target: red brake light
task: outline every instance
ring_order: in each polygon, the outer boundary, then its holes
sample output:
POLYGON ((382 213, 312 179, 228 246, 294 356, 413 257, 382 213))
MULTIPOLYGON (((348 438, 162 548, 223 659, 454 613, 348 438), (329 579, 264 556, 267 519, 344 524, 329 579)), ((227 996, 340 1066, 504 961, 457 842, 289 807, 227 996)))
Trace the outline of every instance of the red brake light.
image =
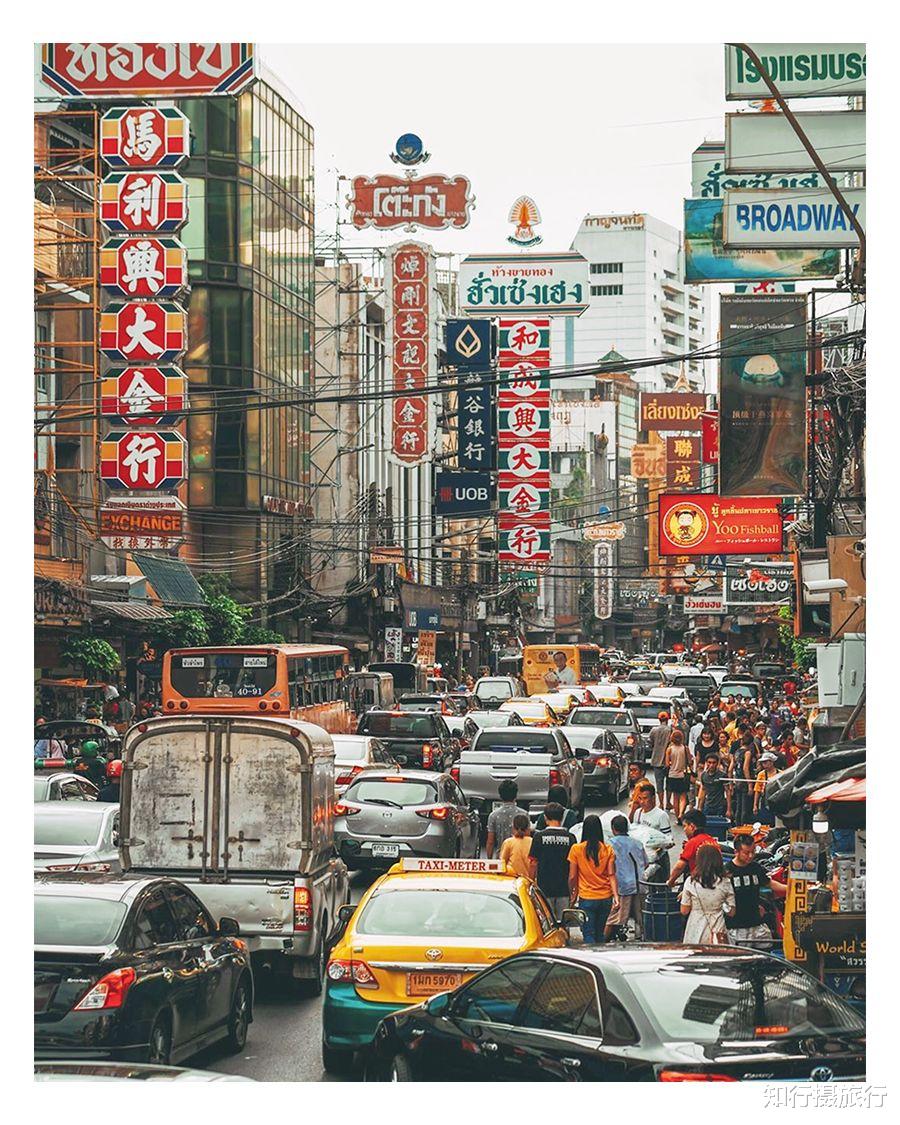
POLYGON ((259 709, 262 710, 266 710, 268 706, 268 704, 264 701, 260 701, 258 705, 259 709))
POLYGON ((452 779, 458 784, 460 781, 460 768, 457 764, 451 767, 449 772, 452 779))
POLYGON ((121 1007, 124 1002, 126 994, 136 977, 135 969, 129 967, 123 967, 107 974, 98 981, 82 998, 75 1006, 73 1010, 107 1010, 121 1007))
POLYGON ((175 702, 170 700, 166 703, 167 709, 174 709, 176 705, 175 702))
POLYGON ((336 802, 333 807, 333 812, 334 816, 350 816, 355 815, 361 812, 361 808, 356 806, 348 805, 342 802, 336 802))
POLYGON ((294 911, 293 928, 295 932, 310 932, 312 921, 312 892, 310 888, 294 886, 294 911))
POLYGON ((338 775, 335 784, 346 786, 350 784, 356 776, 358 774, 363 770, 363 766, 352 766, 349 770, 345 771, 338 775))
POLYGON ((658 1076, 660 1082, 701 1081, 723 1081, 727 1082, 738 1081, 734 1076, 720 1073, 708 1072, 697 1072, 663 1069, 658 1076))
POLYGON ((550 770, 549 783, 550 786, 561 785, 561 780, 559 770, 552 766, 550 770))
MULTIPOLYGON (((148 723, 139 723, 138 728, 139 732, 144 733, 148 730, 148 723)), ((174 704, 170 704, 170 706, 174 706, 174 704)))
POLYGON ((433 756, 434 752, 431 743, 425 743, 423 746, 423 767, 427 768, 431 767, 433 760, 433 756))
POLYGON ((276 701, 277 702, 273 702, 272 707, 273 710, 277 711, 281 709, 281 703, 276 701))
POLYGON ((452 807, 446 805, 417 809, 415 810, 416 814, 422 818, 433 819, 441 821, 448 819, 451 815, 453 811, 452 807))
POLYGON ((188 702, 186 701, 182 701, 179 705, 181 709, 187 709, 188 707, 188 702))

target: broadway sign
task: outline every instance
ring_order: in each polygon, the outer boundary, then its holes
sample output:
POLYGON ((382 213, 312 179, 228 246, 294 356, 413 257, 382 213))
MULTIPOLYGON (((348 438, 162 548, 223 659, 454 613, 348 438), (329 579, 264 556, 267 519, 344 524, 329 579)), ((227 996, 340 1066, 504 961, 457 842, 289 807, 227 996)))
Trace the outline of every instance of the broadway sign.
POLYGON ((706 395, 687 392, 641 393, 640 400, 640 429, 644 431, 685 431, 700 432, 702 424, 701 416, 706 409, 706 395))
POLYGON ((659 525, 658 550, 660 555, 759 554, 780 554, 783 547, 783 522, 778 498, 763 497, 734 497, 699 494, 664 494, 659 497, 659 525))
POLYGON ((43 43, 41 77, 48 86, 67 97, 105 98, 110 97, 166 97, 234 94, 254 80, 254 51, 251 43, 43 43))
MULTIPOLYGON (((857 245, 858 239, 849 216, 836 201, 827 188, 812 189, 736 190, 726 192, 723 209, 724 221, 723 241, 726 247, 769 249, 815 247, 849 248, 857 245)), ((843 189, 842 193, 853 215, 866 230, 866 188, 843 189)))
POLYGON ((778 605, 791 604, 793 595, 793 568, 791 563, 762 563, 727 564, 725 574, 725 600, 728 605, 778 605))
POLYGON ((346 198, 351 211, 351 222, 359 229, 370 227, 385 229, 401 227, 411 231, 417 227, 433 229, 462 228, 469 224, 469 212, 474 202, 470 181, 462 176, 431 175, 420 179, 410 179, 382 173, 373 177, 357 176, 352 180, 351 195, 346 198))

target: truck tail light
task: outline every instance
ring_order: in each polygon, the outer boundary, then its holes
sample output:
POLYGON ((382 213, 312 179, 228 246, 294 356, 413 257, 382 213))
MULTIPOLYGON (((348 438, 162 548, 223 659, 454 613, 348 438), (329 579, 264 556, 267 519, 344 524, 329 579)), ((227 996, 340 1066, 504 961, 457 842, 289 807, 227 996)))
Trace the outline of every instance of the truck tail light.
POLYGON ((659 1072, 658 1080, 662 1082, 703 1081, 717 1081, 732 1082, 738 1080, 734 1076, 722 1073, 708 1072, 699 1072, 664 1069, 659 1072))
POLYGON ((309 932, 312 924, 312 890, 306 887, 294 886, 293 915, 293 931, 298 932, 309 932))
POLYGON ((426 808, 416 809, 416 815, 428 819, 432 819, 440 821, 447 820, 451 815, 453 811, 452 807, 444 805, 426 808))
POLYGON ((135 969, 129 967, 123 967, 110 972, 100 979, 82 998, 75 1006, 73 1010, 107 1010, 121 1007, 124 1002, 126 994, 136 977, 135 969))
POLYGON ((457 764, 451 767, 449 772, 452 779, 459 785, 460 779, 460 768, 457 764))
POLYGON ((361 988, 378 988, 378 983, 371 969, 366 962, 359 960, 349 960, 336 959, 329 961, 326 970, 327 979, 338 982, 352 983, 361 988))
POLYGON ((559 770, 554 767, 550 767, 549 786, 561 785, 561 778, 559 770))
POLYGON ((105 872, 107 873, 111 871, 111 864, 103 862, 91 862, 87 863, 80 863, 76 865, 74 869, 80 872, 105 872))

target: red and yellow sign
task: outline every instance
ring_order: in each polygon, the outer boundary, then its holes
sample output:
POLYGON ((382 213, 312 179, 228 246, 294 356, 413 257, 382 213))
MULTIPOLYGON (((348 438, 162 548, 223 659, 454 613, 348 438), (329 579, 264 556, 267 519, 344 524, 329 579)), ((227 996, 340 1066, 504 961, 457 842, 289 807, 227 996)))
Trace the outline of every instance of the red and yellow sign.
POLYGON ((783 522, 778 499, 765 497, 734 498, 694 494, 664 494, 659 496, 659 535, 658 554, 663 555, 734 554, 777 554, 783 550, 783 522))
POLYGON ((100 349, 108 358, 123 363, 167 363, 176 359, 186 346, 186 314, 180 305, 168 301, 154 302, 132 301, 111 303, 100 315, 100 349))
POLYGON ((175 496, 148 496, 110 497, 99 513, 99 531, 102 541, 112 549, 164 550, 172 548, 181 543, 184 537, 184 506, 175 496))
POLYGON ((186 409, 188 384, 185 374, 177 367, 131 367, 110 370, 101 383, 101 414, 119 424, 131 426, 169 425, 186 409))
POLYGON ((122 168, 155 167, 174 167, 189 155, 190 141, 190 130, 188 118, 176 108, 137 106, 111 109, 105 113, 100 122, 100 154, 109 165, 122 168))
POLYGON ((100 184, 100 215, 102 223, 111 231, 127 233, 140 232, 170 232, 179 229, 188 219, 187 185, 180 175, 174 172, 147 171, 109 173, 100 184))
POLYGON ((400 177, 388 174, 381 174, 374 177, 357 176, 352 180, 351 193, 347 200, 351 210, 351 221, 356 228, 374 227, 379 229, 424 227, 429 229, 462 228, 468 225, 470 208, 473 202, 470 180, 462 176, 429 175, 421 179, 400 177))
POLYGON ((100 282, 105 289, 123 297, 144 297, 148 298, 172 296, 187 285, 187 251, 178 239, 140 235, 129 237, 113 237, 100 248, 100 282))
POLYGON ((665 447, 666 469, 666 486, 669 491, 695 492, 700 486, 701 453, 699 436, 685 435, 667 437, 665 447))
POLYGON ((185 477, 187 445, 184 438, 174 431, 113 430, 101 442, 101 479, 114 489, 145 490, 163 490, 175 487, 185 477))
POLYGON ((435 327, 431 294, 433 253, 431 247, 413 241, 393 246, 388 253, 389 294, 387 354, 391 357, 394 390, 401 393, 393 400, 391 456, 400 464, 408 466, 422 463, 429 456, 430 416, 428 395, 422 393, 433 380, 436 358, 435 327))

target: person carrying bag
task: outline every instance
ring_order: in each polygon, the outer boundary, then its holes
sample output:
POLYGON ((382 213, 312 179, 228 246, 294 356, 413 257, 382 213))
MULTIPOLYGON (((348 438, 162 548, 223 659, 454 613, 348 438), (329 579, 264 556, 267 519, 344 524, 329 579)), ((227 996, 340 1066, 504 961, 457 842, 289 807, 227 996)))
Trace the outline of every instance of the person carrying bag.
POLYGON ((709 843, 698 850, 693 875, 686 878, 682 892, 680 912, 688 918, 683 939, 684 944, 716 945, 729 943, 725 917, 732 917, 737 909, 731 880, 726 876, 720 850, 709 843))

